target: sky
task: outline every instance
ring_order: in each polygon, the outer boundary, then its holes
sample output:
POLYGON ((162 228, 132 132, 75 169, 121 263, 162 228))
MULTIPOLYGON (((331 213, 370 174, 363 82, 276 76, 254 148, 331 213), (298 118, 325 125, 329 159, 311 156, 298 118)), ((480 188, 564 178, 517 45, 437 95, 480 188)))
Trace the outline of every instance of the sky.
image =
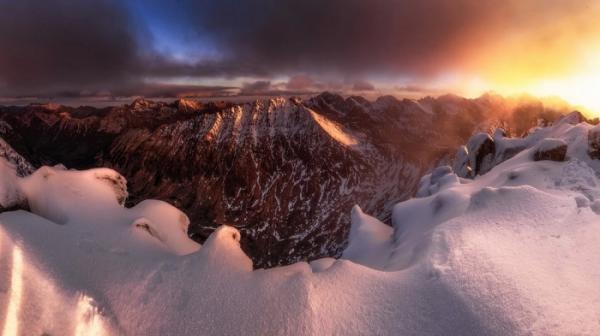
POLYGON ((600 0, 313 0, 173 0, 169 1, 147 0, 0 0, 0 97, 4 99, 73 98, 98 99, 137 96, 160 97, 202 97, 312 94, 326 90, 347 94, 417 96, 450 93, 473 97, 489 91, 505 94, 527 93, 539 96, 559 96, 573 103, 600 110, 600 43, 600 0))

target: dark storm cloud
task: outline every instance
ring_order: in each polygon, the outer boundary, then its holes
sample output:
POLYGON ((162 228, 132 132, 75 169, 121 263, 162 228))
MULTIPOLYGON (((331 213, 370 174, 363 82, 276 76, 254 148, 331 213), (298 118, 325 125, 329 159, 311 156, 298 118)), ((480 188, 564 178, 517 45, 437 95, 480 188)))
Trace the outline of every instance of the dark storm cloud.
MULTIPOLYGON (((330 86, 322 83, 351 83, 377 75, 419 78, 437 74, 464 61, 475 49, 511 29, 527 29, 544 20, 550 21, 584 6, 586 1, 540 0, 525 1, 453 0, 233 0, 124 1, 111 0, 0 0, 0 96, 15 95, 87 95, 91 92, 145 92, 148 81, 160 82, 173 77, 223 78, 230 79, 242 77, 268 78, 290 76, 289 83, 274 90, 303 92, 330 86), (128 3, 155 9, 144 14, 163 17, 164 9, 175 6, 178 10, 167 20, 176 20, 178 29, 191 32, 187 43, 200 45, 208 44, 217 51, 215 59, 176 59, 177 50, 156 52, 149 26, 155 21, 138 15, 128 3)), ((251 87, 241 87, 241 92, 262 91, 251 87)), ((263 91, 274 91, 271 86, 263 91)))
POLYGON ((268 64, 271 72, 292 72, 296 71, 361 73, 393 71, 399 73, 426 73, 438 70, 456 59, 469 39, 477 37, 478 31, 474 27, 484 29, 508 8, 498 2, 474 0, 370 0, 292 0, 284 1, 262 0, 255 1, 233 0, 189 2, 192 23, 203 34, 208 34, 228 58, 260 66, 268 64))
POLYGON ((184 1, 176 3, 189 7, 185 18, 200 35, 207 36, 230 62, 244 62, 245 69, 256 68, 276 74, 331 74, 340 76, 361 78, 376 74, 380 75, 424 77, 452 69, 462 69, 478 51, 517 31, 517 36, 526 36, 540 26, 555 23, 574 14, 584 12, 589 1, 551 0, 508 0, 504 1, 486 0, 256 0, 184 1))
POLYGON ((176 77, 180 76, 201 77, 222 77, 230 79, 243 76, 255 76, 264 77, 272 74, 267 64, 252 64, 242 59, 233 59, 205 60, 196 62, 185 62, 174 60, 165 55, 152 52, 139 61, 144 62, 140 67, 140 72, 147 76, 158 77, 176 77))
POLYGON ((0 0, 0 81, 3 85, 0 89, 9 94, 33 94, 39 92, 70 90, 77 88, 82 90, 113 86, 130 80, 139 66, 139 47, 143 34, 137 31, 132 19, 117 1, 102 0, 98 1, 74 1, 66 0, 48 1, 22 0, 16 1, 0 0))

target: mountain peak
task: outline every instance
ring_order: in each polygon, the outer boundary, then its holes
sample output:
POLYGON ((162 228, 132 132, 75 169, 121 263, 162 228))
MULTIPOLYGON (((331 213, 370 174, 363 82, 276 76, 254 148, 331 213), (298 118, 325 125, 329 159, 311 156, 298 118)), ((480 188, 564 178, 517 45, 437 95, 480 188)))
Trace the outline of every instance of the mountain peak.
POLYGON ((155 101, 148 100, 143 97, 137 97, 129 106, 130 108, 135 109, 145 109, 150 108, 155 105, 155 101))
POLYGON ((178 110, 183 111, 195 111, 200 109, 202 105, 202 103, 198 101, 190 99, 182 98, 178 99, 174 103, 178 110))

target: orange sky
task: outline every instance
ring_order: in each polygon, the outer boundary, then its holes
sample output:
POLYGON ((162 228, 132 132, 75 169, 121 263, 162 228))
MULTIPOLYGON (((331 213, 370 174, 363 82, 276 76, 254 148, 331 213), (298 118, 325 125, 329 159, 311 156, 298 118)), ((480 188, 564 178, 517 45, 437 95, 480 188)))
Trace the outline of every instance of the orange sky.
POLYGON ((502 95, 529 94, 541 97, 558 96, 591 114, 600 115, 600 16, 600 0, 333 0, 273 1, 269 0, 195 1, 170 2, 137 0, 88 2, 31 0, 0 2, 0 100, 108 99, 135 96, 158 97, 192 96, 200 98, 231 96, 309 95, 324 91, 373 96, 383 94, 412 97, 453 93, 473 98, 491 90, 502 95))
POLYGON ((571 9, 566 5, 547 15, 552 15, 553 20, 541 20, 537 17, 532 17, 528 26, 507 27, 496 34, 487 34, 488 43, 472 45, 465 52, 465 57, 458 74, 444 84, 450 87, 455 86, 458 92, 468 96, 476 96, 486 91, 492 90, 501 94, 512 94, 527 93, 538 96, 558 96, 585 109, 588 114, 600 115, 600 1, 589 2, 585 5, 580 4, 584 2, 572 1, 576 4, 571 9))

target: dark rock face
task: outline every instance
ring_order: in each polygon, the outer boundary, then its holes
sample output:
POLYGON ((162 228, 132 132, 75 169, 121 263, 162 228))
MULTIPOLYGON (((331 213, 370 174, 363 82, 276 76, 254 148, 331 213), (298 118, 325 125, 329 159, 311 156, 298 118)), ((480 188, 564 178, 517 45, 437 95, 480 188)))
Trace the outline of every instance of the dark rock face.
POLYGON ((472 177, 485 174, 487 172, 493 167, 493 161, 496 154, 496 148, 494 140, 486 133, 479 133, 471 138, 471 139, 467 145, 469 156, 472 177))
POLYGON ((501 152, 497 153, 495 165, 510 159, 526 149, 525 145, 520 145, 515 146, 506 148, 501 152))
POLYGON ((0 214, 1 212, 10 211, 15 211, 19 210, 30 211, 29 205, 26 200, 23 200, 23 201, 16 204, 11 205, 6 207, 1 205, 0 206, 0 214))
MULTIPOLYGON (((0 173, 2 176, 2 180, 0 180, 0 212, 18 210, 29 210, 29 205, 27 200, 20 189, 17 185, 15 179, 24 176, 31 174, 34 170, 33 166, 24 158, 13 149, 10 145, 0 138, 0 156, 3 160, 0 164, 0 173)), ((0 128, 5 128, 9 126, 0 123, 0 128)))
POLYGON ((588 153, 591 159, 600 159, 600 125, 596 125, 595 127, 591 129, 588 133, 588 153))
POLYGON ((482 132, 470 138, 466 146, 459 147, 455 157, 454 166, 454 170, 459 177, 468 178, 474 178, 478 175, 482 175, 489 171, 494 166, 494 162, 496 155, 496 146, 492 137, 486 133, 482 132))
POLYGON ((568 146, 564 140, 558 139, 553 139, 549 138, 541 141, 534 151, 533 156, 534 161, 538 161, 547 160, 556 161, 560 162, 565 161, 568 146))
MULTIPOLYGON (((413 100, 399 100, 393 97, 381 97, 372 103, 360 97, 342 97, 328 92, 307 100, 279 98, 240 104, 226 103, 203 103, 181 100, 169 104, 138 99, 129 105, 101 109, 40 105, 21 107, 0 107, 0 122, 10 127, 0 128, 0 136, 35 166, 63 163, 69 168, 112 167, 127 179, 129 197, 126 205, 130 206, 146 198, 162 199, 182 209, 190 218, 189 235, 202 243, 218 225, 227 224, 237 227, 242 233, 242 248, 253 258, 256 267, 266 267, 326 256, 339 256, 345 245, 349 229, 351 208, 357 203, 366 212, 388 222, 393 204, 410 197, 415 191, 421 175, 450 157, 475 131, 485 131, 501 126, 513 133, 533 126, 530 121, 538 118, 518 119, 512 113, 520 106, 490 95, 474 100, 451 96, 413 100)), ((475 158, 479 173, 484 171, 486 156, 494 150, 484 142, 475 158)), ((527 116, 553 113, 534 103, 527 116)), ((122 180, 106 179, 119 190, 123 190, 122 180)))
POLYGON ((0 138, 0 157, 4 158, 6 161, 14 166, 17 176, 21 177, 26 176, 34 172, 35 168, 23 157, 13 149, 10 145, 0 138))

